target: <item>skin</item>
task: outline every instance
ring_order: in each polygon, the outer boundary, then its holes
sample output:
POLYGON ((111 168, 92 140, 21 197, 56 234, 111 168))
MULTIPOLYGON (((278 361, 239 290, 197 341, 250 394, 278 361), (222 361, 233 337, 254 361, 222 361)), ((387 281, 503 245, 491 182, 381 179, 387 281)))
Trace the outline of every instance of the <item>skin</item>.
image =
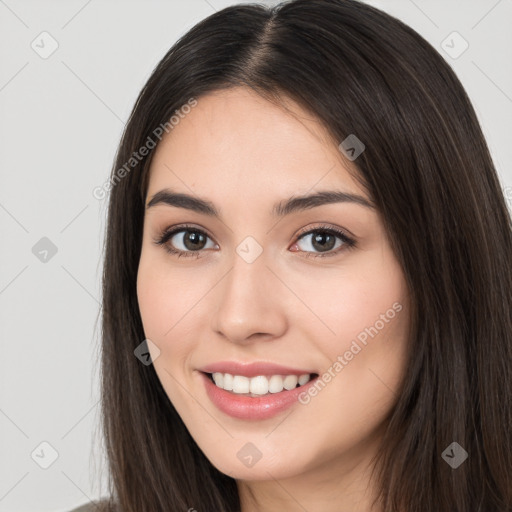
MULTIPOLYGON (((146 205, 157 191, 168 188, 209 200, 221 211, 220 219, 162 203, 146 210, 142 249, 137 282, 138 299, 145 334, 161 352, 152 351, 154 366, 163 388, 201 450, 216 468, 237 480, 243 511, 369 511, 374 488, 368 473, 404 370, 409 327, 408 290, 377 210, 346 201, 323 205, 277 219, 270 212, 275 202, 321 190, 340 190, 371 199, 354 178, 354 163, 345 158, 320 122, 287 98, 288 111, 264 99, 248 88, 239 87, 202 96, 195 107, 161 141, 152 160, 146 205), (312 370, 322 375, 348 350, 357 336, 398 303, 401 309, 361 349, 306 406, 299 403, 270 419, 254 421, 235 419, 218 410, 207 396, 197 368, 220 360, 263 361, 312 370), (176 257, 154 242, 165 229, 186 222, 209 236, 193 257, 176 257), (348 249, 338 237, 329 257, 313 246, 311 234, 299 240, 299 229, 315 229, 323 224, 344 230, 356 239, 356 246, 348 249), (264 249, 260 256, 250 264, 238 255, 235 248, 249 235, 264 249), (236 453, 249 441, 262 453, 262 458, 250 468, 241 463, 236 453)), ((183 230, 166 242, 177 249, 190 250, 185 244, 183 230)))

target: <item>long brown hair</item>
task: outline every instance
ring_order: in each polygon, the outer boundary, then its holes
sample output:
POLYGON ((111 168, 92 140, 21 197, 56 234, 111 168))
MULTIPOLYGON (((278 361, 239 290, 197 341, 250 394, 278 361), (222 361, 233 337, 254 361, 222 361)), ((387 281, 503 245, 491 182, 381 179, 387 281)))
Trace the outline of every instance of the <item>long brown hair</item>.
POLYGON ((294 0, 270 8, 255 4, 230 6, 204 19, 178 40, 158 64, 139 95, 120 142, 112 172, 104 258, 101 379, 103 429, 110 476, 110 510, 156 512, 195 509, 211 512, 240 511, 236 480, 219 472, 198 448, 164 391, 152 365, 145 366, 134 355, 134 350, 145 339, 136 294, 136 278, 140 255, 148 171, 154 151, 126 165, 138 150, 188 102, 216 90, 243 85, 278 103, 281 96, 290 96, 325 125, 337 145, 353 133, 367 146, 357 160, 358 178, 378 208, 411 293, 411 333, 409 358, 396 406, 390 411, 388 425, 375 465, 380 505, 385 512, 500 512, 512 510, 512 226, 496 171, 473 108, 457 76, 433 47, 408 26, 381 11, 354 0, 294 0), (454 470, 441 454, 455 441, 469 454, 467 460, 454 470))

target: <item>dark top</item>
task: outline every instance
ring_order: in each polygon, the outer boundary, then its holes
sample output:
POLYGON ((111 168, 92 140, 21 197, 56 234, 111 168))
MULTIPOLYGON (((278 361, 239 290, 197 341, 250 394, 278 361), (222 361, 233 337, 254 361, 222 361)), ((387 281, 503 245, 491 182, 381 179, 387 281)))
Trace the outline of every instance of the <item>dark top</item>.
POLYGON ((75 508, 69 512, 96 512, 97 507, 98 506, 91 502, 90 503, 82 505, 77 508, 75 508))

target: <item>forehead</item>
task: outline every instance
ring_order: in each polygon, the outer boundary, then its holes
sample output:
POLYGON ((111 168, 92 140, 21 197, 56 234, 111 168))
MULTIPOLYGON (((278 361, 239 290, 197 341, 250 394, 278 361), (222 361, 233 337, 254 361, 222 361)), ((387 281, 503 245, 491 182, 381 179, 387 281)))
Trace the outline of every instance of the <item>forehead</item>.
POLYGON ((288 98, 284 98, 285 106, 277 105, 263 98, 250 89, 243 87, 213 92, 199 98, 196 106, 192 107, 164 137, 157 147, 150 169, 148 197, 165 187, 193 190, 204 195, 220 197, 231 192, 237 193, 247 198, 264 195, 277 197, 297 193, 305 193, 321 182, 322 188, 340 187, 350 192, 362 192, 360 186, 351 174, 354 170, 353 164, 344 157, 326 129, 320 121, 288 98))

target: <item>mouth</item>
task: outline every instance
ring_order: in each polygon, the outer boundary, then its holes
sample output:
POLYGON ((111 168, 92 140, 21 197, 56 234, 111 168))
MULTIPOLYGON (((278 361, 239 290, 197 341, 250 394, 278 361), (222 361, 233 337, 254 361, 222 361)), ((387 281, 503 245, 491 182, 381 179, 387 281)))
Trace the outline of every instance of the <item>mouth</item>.
POLYGON ((199 374, 203 382, 206 394, 211 402, 224 414, 240 420, 257 421, 269 419, 296 405, 300 400, 301 395, 308 392, 309 387, 316 385, 318 378, 318 374, 314 373, 260 375, 248 376, 215 372, 211 373, 200 370, 199 374))
POLYGON ((318 382, 319 374, 304 366, 290 366, 264 360, 248 362, 232 360, 224 360, 211 363, 195 370, 203 383, 205 393, 214 406, 223 413, 234 418, 253 421, 269 419, 296 405, 311 386, 315 386, 318 382))
POLYGON ((230 393, 234 395, 255 398, 259 398, 271 395, 275 395, 304 386, 319 375, 316 373, 308 373, 295 375, 291 374, 283 375, 279 374, 269 375, 260 375, 252 377, 227 373, 217 372, 210 373, 206 372, 201 372, 218 388, 230 393))

